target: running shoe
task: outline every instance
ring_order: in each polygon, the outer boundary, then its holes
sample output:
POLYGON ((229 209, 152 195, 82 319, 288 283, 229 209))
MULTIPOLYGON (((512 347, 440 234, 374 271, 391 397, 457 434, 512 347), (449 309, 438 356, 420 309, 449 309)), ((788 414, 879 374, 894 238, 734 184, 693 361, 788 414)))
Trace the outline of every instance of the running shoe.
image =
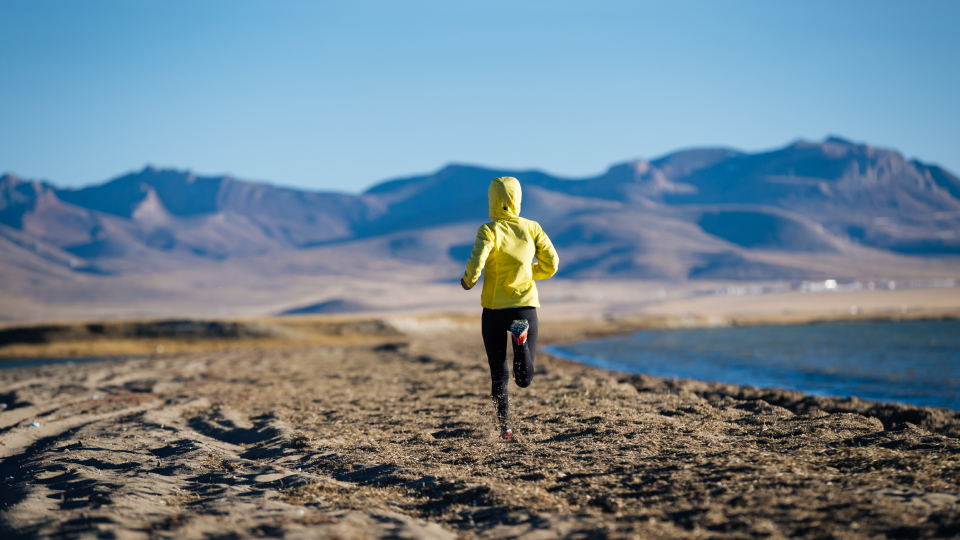
POLYGON ((519 320, 514 320, 510 328, 511 333, 515 344, 518 346, 522 345, 526 342, 529 328, 529 322, 525 319, 521 319, 519 320))
POLYGON ((507 429, 503 431, 502 431, 499 437, 500 440, 503 441, 507 442, 511 441, 513 437, 512 431, 511 429, 507 429))

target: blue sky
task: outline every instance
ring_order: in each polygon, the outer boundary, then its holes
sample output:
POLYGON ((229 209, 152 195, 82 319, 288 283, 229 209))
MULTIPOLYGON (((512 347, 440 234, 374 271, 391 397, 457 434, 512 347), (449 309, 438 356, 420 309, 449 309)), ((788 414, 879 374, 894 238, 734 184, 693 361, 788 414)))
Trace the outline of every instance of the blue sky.
POLYGON ((0 4, 0 170, 71 186, 95 183, 150 164, 308 188, 357 192, 387 178, 432 171, 450 162, 539 169, 570 178, 599 173, 613 163, 639 157, 650 158, 684 147, 719 145, 752 151, 780 146, 798 138, 821 139, 830 133, 884 147, 960 172, 960 2, 815 1, 443 2, 328 2, 4 0, 0 4))

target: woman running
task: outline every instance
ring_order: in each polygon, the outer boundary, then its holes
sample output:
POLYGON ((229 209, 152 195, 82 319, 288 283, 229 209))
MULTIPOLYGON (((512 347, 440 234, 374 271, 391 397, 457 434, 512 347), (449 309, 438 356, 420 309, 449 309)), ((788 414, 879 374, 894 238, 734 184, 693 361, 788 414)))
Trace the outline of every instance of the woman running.
POLYGON ((511 441, 513 433, 509 426, 509 402, 508 398, 509 368, 507 360, 507 337, 505 333, 510 332, 514 353, 514 378, 517 385, 522 388, 529 386, 533 379, 536 347, 538 294, 534 281, 548 279, 556 273, 559 261, 557 253, 546 234, 538 223, 519 217, 521 202, 521 189, 519 181, 512 177, 498 177, 493 180, 489 188, 489 216, 493 221, 479 227, 474 247, 461 280, 462 289, 468 290, 475 286, 483 270, 485 274, 481 296, 482 314, 482 335, 491 372, 492 393, 501 440, 511 441))

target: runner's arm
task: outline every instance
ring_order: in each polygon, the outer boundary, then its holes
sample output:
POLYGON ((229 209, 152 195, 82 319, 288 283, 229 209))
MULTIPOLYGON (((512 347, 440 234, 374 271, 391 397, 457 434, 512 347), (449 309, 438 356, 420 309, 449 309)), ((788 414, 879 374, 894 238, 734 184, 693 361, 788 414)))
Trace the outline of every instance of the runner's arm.
POLYGON ((473 249, 467 263, 466 269, 462 278, 462 284, 466 289, 470 289, 476 284, 480 277, 483 268, 490 253, 493 249, 495 244, 495 240, 493 232, 485 225, 479 228, 473 249))
POLYGON ((548 279, 554 275, 557 271, 559 266, 559 257, 552 243, 549 238, 540 226, 537 223, 533 233, 536 250, 535 255, 537 262, 532 264, 532 271, 534 280, 543 280, 548 279))

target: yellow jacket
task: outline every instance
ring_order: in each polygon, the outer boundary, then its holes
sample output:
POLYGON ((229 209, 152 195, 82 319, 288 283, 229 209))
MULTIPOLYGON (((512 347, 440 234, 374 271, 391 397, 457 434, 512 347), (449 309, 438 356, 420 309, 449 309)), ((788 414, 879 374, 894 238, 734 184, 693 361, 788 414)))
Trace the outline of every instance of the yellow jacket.
POLYGON ((548 237, 538 223, 519 217, 521 202, 521 189, 519 181, 512 177, 498 177, 492 181, 489 189, 490 217, 493 221, 479 227, 475 243, 463 277, 465 284, 471 289, 480 278, 481 270, 485 272, 480 304, 485 308, 496 309, 530 306, 539 307, 538 293, 534 281, 548 279, 557 272, 559 261, 557 253, 548 237), (538 262, 532 262, 535 257, 538 262))

